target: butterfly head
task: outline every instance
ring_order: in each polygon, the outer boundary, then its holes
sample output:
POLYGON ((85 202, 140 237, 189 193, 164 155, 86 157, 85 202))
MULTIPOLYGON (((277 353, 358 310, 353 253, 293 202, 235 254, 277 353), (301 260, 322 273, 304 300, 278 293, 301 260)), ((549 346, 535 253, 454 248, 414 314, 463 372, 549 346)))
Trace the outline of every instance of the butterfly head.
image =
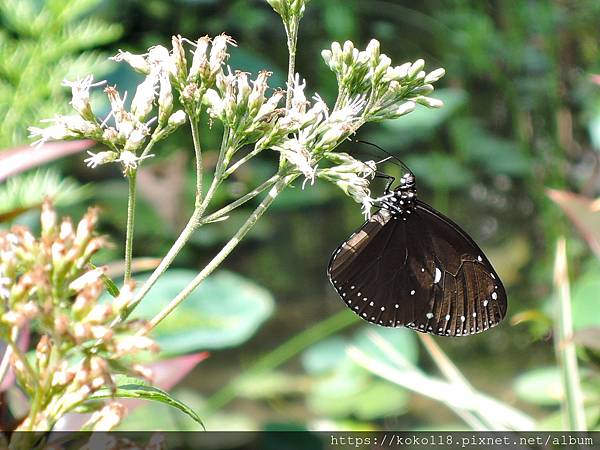
POLYGON ((416 181, 415 176, 410 172, 406 172, 401 178, 399 182, 400 183, 396 190, 409 191, 416 191, 415 187, 416 181))

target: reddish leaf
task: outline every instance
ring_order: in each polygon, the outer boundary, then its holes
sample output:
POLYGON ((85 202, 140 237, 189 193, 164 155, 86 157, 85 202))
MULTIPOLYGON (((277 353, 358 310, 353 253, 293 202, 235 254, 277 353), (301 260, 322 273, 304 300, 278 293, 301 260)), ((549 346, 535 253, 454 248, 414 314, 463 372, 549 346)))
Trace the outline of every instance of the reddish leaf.
POLYGON ((193 370, 195 366, 209 356, 209 352, 200 352, 155 362, 147 365, 154 372, 152 383, 155 386, 167 391, 171 389, 193 370))
POLYGON ((600 258, 600 199, 593 200, 580 195, 565 191, 548 189, 547 194, 554 202, 558 204, 565 213, 574 224, 582 236, 586 241, 594 253, 600 258))
POLYGON ((79 140, 75 141, 62 141, 47 143, 38 148, 27 146, 23 146, 0 151, 0 182, 12 176, 25 171, 34 167, 40 166, 50 161, 73 154, 78 153, 95 145, 95 142, 90 140, 79 140))

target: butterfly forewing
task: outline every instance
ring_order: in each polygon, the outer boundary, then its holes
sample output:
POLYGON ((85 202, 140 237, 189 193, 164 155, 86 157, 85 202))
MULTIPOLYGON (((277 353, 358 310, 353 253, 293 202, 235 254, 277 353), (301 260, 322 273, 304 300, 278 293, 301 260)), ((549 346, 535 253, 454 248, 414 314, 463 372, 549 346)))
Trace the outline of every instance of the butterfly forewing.
POLYGON ((414 252, 411 259, 408 247, 406 228, 387 211, 380 210, 334 252, 328 270, 330 279, 338 293, 350 309, 365 320, 384 326, 399 326, 409 324, 415 315, 425 307, 429 292, 418 287, 431 285, 431 270, 413 271, 410 266, 424 267, 425 261, 415 262, 415 258, 425 253, 414 252))
POLYGON ((481 332, 499 323, 507 312, 506 294, 497 274, 477 244, 456 224, 423 202, 416 201, 410 215, 403 218, 384 209, 378 212, 335 251, 329 265, 329 277, 337 291, 349 308, 363 319, 384 326, 407 326, 419 331, 448 336, 462 336, 481 332))

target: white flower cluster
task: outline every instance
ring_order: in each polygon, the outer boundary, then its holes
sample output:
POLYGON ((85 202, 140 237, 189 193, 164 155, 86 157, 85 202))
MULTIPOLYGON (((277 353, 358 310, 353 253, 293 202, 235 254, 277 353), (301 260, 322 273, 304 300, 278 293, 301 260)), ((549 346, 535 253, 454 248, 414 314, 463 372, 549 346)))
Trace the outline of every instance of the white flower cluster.
POLYGON ((214 87, 217 78, 222 75, 224 63, 228 56, 227 46, 236 44, 231 38, 221 34, 212 40, 205 36, 192 43, 195 49, 189 69, 183 44, 184 40, 179 36, 173 36, 171 50, 159 45, 151 48, 144 56, 121 51, 112 60, 126 62, 135 70, 145 75, 144 80, 138 85, 128 110, 126 106, 126 94, 122 97, 115 87, 107 86, 104 90, 112 107, 106 119, 101 120, 93 113, 90 101, 90 89, 105 83, 94 83, 91 75, 80 80, 63 82, 72 90, 71 104, 78 115, 60 116, 46 120, 50 125, 44 128, 30 127, 30 136, 37 140, 33 144, 40 145, 51 140, 87 138, 104 144, 110 149, 97 153, 91 153, 86 162, 92 168, 111 162, 119 162, 125 174, 137 168, 140 161, 151 156, 142 151, 151 139, 154 143, 164 138, 186 122, 188 114, 195 114, 199 109, 203 96, 207 89, 214 87), (174 111, 173 88, 177 91, 185 109, 174 111))
POLYGON ((440 68, 428 73, 424 72, 424 61, 420 59, 414 62, 408 62, 398 66, 391 66, 391 60, 387 55, 380 53, 380 43, 373 38, 364 51, 360 51, 354 47, 353 42, 347 41, 342 45, 335 41, 329 49, 322 51, 322 57, 329 67, 335 73, 342 92, 341 96, 351 97, 362 94, 368 98, 368 107, 365 111, 365 118, 369 121, 376 121, 396 118, 413 111, 417 102, 427 107, 437 108, 442 106, 442 101, 426 96, 434 90, 433 83, 439 80, 445 73, 444 69, 440 68))

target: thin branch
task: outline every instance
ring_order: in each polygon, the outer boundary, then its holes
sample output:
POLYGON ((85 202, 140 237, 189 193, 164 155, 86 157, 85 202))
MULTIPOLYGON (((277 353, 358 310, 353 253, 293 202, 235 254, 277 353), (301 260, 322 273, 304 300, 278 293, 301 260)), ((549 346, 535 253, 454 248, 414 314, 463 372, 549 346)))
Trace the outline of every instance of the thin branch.
POLYGON ((277 174, 274 176, 243 196, 226 206, 200 220, 200 224, 205 224, 216 221, 238 207, 242 205, 255 197, 276 183, 281 177, 281 175, 277 174))
POLYGON ((146 334, 150 331, 167 316, 195 290, 225 259, 229 255, 276 198, 288 184, 292 182, 296 175, 292 175, 287 177, 282 177, 273 187, 269 193, 252 213, 242 226, 217 254, 191 282, 166 306, 159 312, 139 334, 146 334))
POLYGON ((133 238, 135 218, 136 196, 136 189, 137 169, 132 169, 128 175, 128 183, 129 187, 128 198, 127 221, 125 252, 125 262, 124 283, 128 282, 131 278, 131 265, 133 249, 133 238))

